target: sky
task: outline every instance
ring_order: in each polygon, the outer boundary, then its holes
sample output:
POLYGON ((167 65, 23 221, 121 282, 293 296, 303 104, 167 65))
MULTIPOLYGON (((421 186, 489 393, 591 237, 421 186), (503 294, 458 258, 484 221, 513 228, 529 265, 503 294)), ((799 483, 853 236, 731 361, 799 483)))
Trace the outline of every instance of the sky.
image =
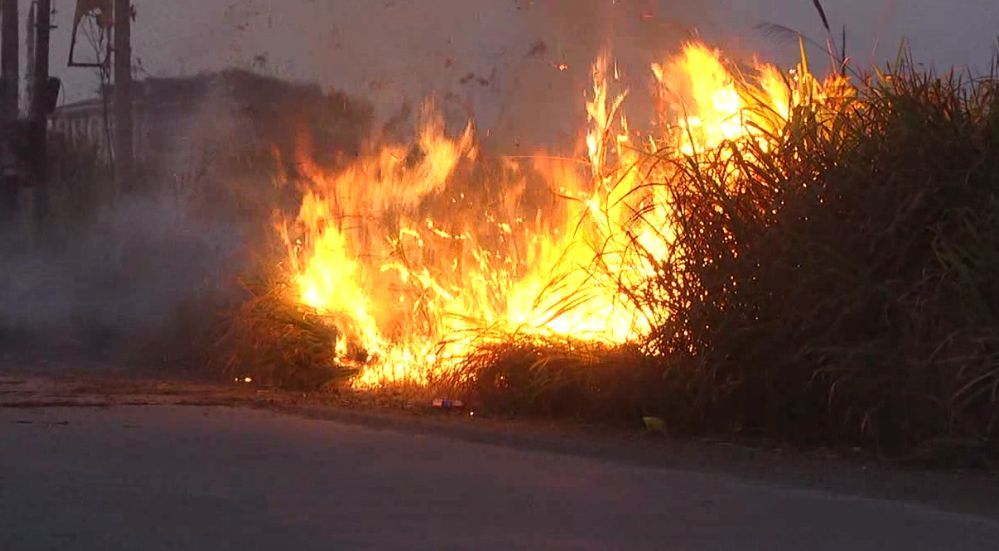
MULTIPOLYGON (((429 96, 447 97, 473 114, 487 128, 514 135, 539 117, 523 117, 523 112, 575 110, 589 77, 589 63, 601 49, 611 48, 634 83, 648 80, 648 64, 664 57, 690 36, 699 36, 744 59, 756 54, 764 59, 789 64, 797 53, 797 44, 768 37, 755 27, 764 22, 788 26, 820 40, 825 36, 811 0, 151 0, 133 0, 138 14, 134 27, 134 49, 140 77, 190 75, 234 66, 295 80, 314 82, 370 99, 382 116, 389 116, 405 102, 418 102, 429 96), (565 72, 554 69, 560 62, 569 65, 565 72)), ((836 28, 846 26, 850 55, 861 65, 893 59, 903 38, 910 44, 916 59, 939 68, 967 66, 984 71, 992 57, 999 28, 999 3, 995 0, 824 0, 831 24, 836 28)), ((65 79, 64 103, 92 96, 97 82, 91 70, 66 68, 74 0, 54 0, 57 10, 53 49, 53 73, 65 79)))

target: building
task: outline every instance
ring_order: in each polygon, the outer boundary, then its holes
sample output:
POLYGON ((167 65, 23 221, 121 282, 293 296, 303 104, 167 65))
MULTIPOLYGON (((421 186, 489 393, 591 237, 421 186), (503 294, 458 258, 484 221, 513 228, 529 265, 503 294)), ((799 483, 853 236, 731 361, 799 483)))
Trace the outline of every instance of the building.
MULTIPOLYGON (((348 151, 357 149, 369 126, 372 113, 370 106, 352 99, 339 92, 323 92, 318 86, 293 83, 240 70, 229 71, 182 78, 151 78, 135 84, 134 146, 137 162, 148 167, 166 166, 190 151, 193 139, 210 139, 202 128, 208 118, 222 118, 245 127, 244 138, 252 137, 270 146, 293 147, 301 130, 308 129, 317 147, 327 147, 331 150, 348 151)), ((110 160, 109 145, 112 141, 114 120, 110 89, 101 97, 64 105, 56 110, 49 122, 50 135, 75 151, 92 150, 102 161, 110 160)), ((219 140, 226 140, 223 136, 212 135, 219 140)))

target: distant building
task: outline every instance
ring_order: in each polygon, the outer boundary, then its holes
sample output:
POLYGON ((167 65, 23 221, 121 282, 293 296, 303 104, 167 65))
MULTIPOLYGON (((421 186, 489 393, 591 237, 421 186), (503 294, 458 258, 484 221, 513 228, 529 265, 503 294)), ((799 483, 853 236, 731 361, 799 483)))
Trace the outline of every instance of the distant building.
MULTIPOLYGON (((309 129, 316 146, 348 151, 357 148, 371 121, 371 108, 338 92, 325 93, 318 86, 292 83, 239 70, 182 78, 152 78, 136 83, 135 98, 135 149, 137 161, 147 166, 162 166, 185 152, 194 127, 207 109, 218 108, 222 103, 208 103, 213 96, 224 97, 230 114, 241 119, 256 139, 283 147, 294 147, 296 134, 304 128, 309 129)), ((67 147, 77 150, 92 149, 102 160, 108 158, 108 146, 114 123, 111 102, 112 92, 109 88, 105 99, 95 98, 61 106, 50 118, 49 127, 52 137, 61 140, 67 147)))
MULTIPOLYGON (((186 124, 209 95, 216 81, 217 74, 183 79, 149 79, 136 84, 135 111, 135 150, 137 159, 145 163, 155 162, 174 153, 178 128, 186 124)), ((62 139, 67 146, 76 149, 93 149, 102 160, 108 158, 108 146, 110 138, 113 134, 114 120, 112 105, 112 92, 109 88, 104 98, 88 99, 59 107, 50 119, 49 126, 51 135, 62 139)))

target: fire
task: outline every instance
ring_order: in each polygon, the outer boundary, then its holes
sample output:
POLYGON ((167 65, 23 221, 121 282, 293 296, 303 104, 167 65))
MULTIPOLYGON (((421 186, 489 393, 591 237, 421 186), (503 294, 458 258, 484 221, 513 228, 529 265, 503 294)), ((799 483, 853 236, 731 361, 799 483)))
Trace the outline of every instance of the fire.
POLYGON ((852 95, 854 89, 845 77, 834 74, 821 83, 810 71, 803 50, 799 66, 788 74, 772 65, 757 63, 754 68, 755 79, 742 78, 728 69, 720 52, 701 43, 689 43, 684 46, 682 53, 662 64, 653 64, 652 69, 661 99, 660 122, 675 129, 670 136, 674 149, 687 157, 718 149, 724 144, 749 139, 755 140, 766 149, 768 136, 779 132, 797 106, 819 111, 828 104, 852 95))
POLYGON ((675 102, 670 107, 670 111, 675 111, 680 138, 679 151, 685 155, 692 155, 699 149, 715 149, 724 142, 737 139, 747 130, 741 118, 745 107, 737 90, 734 78, 725 67, 717 52, 701 44, 691 44, 684 48, 682 54, 663 65, 653 64, 652 69, 657 82, 667 91, 674 90, 675 102))
POLYGON ((732 72, 719 52, 699 43, 690 43, 680 54, 652 67, 660 102, 660 131, 645 136, 633 132, 623 111, 628 90, 618 90, 617 73, 608 56, 601 56, 593 66, 593 86, 587 95, 585 149, 579 162, 553 161, 543 154, 524 164, 481 156, 472 126, 452 137, 430 103, 423 108, 419 132, 411 145, 379 145, 341 170, 331 173, 305 156, 296 160, 304 180, 302 204, 296 217, 278 222, 299 302, 328 317, 340 335, 330 360, 363 369, 355 384, 364 388, 392 382, 428 383, 433 376, 451 371, 476 345, 514 333, 530 337, 565 337, 614 345, 638 341, 651 329, 652 316, 627 299, 627 292, 655 273, 673 245, 667 186, 643 186, 653 171, 660 181, 668 179, 668 170, 653 162, 657 155, 691 156, 777 129, 795 107, 816 100, 832 87, 813 78, 803 63, 792 79, 772 66, 757 65, 753 83, 732 72))

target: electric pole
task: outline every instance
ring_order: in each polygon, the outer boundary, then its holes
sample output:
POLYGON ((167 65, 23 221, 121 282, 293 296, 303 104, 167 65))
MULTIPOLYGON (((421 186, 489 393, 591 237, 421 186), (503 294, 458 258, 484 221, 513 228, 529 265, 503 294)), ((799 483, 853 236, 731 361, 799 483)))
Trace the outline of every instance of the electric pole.
POLYGON ((2 0, 0 18, 0 31, 2 38, 0 56, 0 88, 2 88, 2 98, 0 98, 0 121, 6 124, 16 121, 18 113, 19 97, 19 17, 17 0, 2 0))
POLYGON ((14 137, 18 113, 19 71, 19 24, 17 0, 0 0, 0 200, 0 204, 4 211, 11 212, 16 208, 18 180, 17 163, 13 153, 14 137))
POLYGON ((38 120, 46 120, 49 113, 50 61, 50 41, 51 31, 53 27, 51 23, 52 7, 52 0, 37 0, 37 6, 35 30, 36 39, 34 47, 35 53, 33 64, 31 110, 32 118, 38 120))
POLYGON ((32 2, 29 8, 29 12, 25 27, 26 65, 25 74, 29 98, 34 98, 34 93, 32 89, 35 82, 35 64, 36 50, 35 52, 36 38, 35 31, 37 26, 36 15, 36 3, 32 2))
POLYGON ((132 85, 131 18, 132 12, 130 0, 114 0, 114 71, 115 173, 116 183, 119 191, 130 191, 134 186, 133 176, 134 158, 133 92, 132 85))
POLYGON ((30 117, 29 121, 32 147, 30 162, 32 181, 34 188, 34 208, 36 220, 41 221, 48 215, 48 117, 55 104, 53 90, 58 91, 58 87, 54 88, 50 79, 50 49, 52 0, 37 0, 33 16, 33 33, 35 40, 31 48, 34 54, 30 59, 32 68, 31 75, 30 117))

